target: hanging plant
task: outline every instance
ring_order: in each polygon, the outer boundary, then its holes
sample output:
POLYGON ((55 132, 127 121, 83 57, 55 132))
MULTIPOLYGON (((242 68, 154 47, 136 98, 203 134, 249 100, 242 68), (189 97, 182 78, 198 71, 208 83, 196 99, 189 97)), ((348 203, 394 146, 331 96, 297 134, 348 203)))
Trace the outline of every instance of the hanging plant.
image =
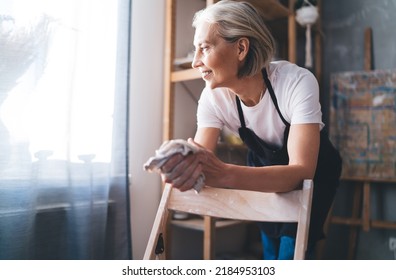
POLYGON ((305 63, 305 67, 311 68, 313 64, 312 61, 311 44, 312 46, 311 39, 311 26, 318 20, 319 14, 317 7, 317 0, 298 0, 295 4, 296 17, 296 21, 302 26, 306 28, 306 48, 305 63))

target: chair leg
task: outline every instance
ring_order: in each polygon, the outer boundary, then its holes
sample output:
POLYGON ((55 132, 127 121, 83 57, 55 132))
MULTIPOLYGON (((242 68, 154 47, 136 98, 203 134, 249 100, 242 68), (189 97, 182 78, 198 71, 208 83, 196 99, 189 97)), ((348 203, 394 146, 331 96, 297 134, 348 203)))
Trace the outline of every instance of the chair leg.
MULTIPOLYGON (((156 254, 157 245, 161 235, 162 235, 162 239, 166 238, 166 233, 168 221, 168 214, 169 212, 167 208, 168 202, 170 197, 171 189, 171 185, 166 185, 159 205, 150 236, 148 242, 144 256, 144 260, 152 259, 165 258, 164 253, 156 254)), ((166 256, 166 250, 165 253, 166 256)))

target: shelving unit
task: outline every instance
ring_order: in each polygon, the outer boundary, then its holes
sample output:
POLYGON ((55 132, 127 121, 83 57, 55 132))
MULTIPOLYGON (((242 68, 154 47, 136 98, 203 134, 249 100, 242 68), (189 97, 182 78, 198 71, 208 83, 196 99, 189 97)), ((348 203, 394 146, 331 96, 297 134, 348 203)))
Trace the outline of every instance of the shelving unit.
MULTIPOLYGON (((194 69, 181 69, 174 66, 176 41, 176 14, 181 11, 176 11, 176 6, 177 0, 166 0, 165 52, 164 69, 164 97, 163 120, 163 140, 174 139, 174 118, 175 110, 174 106, 175 100, 175 84, 177 83, 201 78, 199 71, 194 69)), ((287 30, 287 59, 292 62, 296 62, 296 23, 294 13, 294 0, 283 1, 275 0, 247 0, 262 10, 268 22, 283 19, 282 25, 285 21, 287 26, 281 27, 287 30)), ((171 221, 176 225, 204 231, 204 259, 212 259, 214 256, 214 243, 215 227, 225 224, 223 223, 217 223, 212 219, 206 217, 192 221, 171 221)), ((206 2, 206 6, 213 4, 218 1, 212 0, 194 0, 197 1, 206 2)), ((228 222, 231 224, 235 222, 228 222)))

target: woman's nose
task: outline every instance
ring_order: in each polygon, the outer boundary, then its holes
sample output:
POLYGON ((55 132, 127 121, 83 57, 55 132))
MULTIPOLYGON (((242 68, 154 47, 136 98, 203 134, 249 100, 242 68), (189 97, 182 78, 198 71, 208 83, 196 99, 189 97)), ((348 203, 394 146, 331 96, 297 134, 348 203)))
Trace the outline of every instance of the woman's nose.
POLYGON ((192 63, 192 68, 196 68, 202 65, 202 63, 198 52, 195 52, 194 55, 192 63))

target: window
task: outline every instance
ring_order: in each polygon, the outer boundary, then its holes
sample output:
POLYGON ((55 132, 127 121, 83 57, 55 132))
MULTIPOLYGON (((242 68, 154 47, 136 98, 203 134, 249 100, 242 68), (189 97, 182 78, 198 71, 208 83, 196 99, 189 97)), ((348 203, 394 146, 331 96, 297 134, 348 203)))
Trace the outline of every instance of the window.
POLYGON ((0 2, 0 207, 0 259, 32 259, 45 258, 76 259, 129 258, 129 249, 127 195, 127 95, 129 26, 130 2, 123 0, 84 1, 70 0, 10 0, 0 2), (115 249, 126 247, 120 251, 115 249))

